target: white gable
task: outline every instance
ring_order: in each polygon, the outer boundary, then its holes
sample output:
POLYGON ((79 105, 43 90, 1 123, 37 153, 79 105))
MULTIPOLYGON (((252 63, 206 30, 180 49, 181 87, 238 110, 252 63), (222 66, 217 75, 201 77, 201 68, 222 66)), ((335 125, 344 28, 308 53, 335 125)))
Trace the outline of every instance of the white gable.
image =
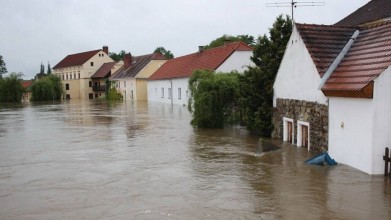
POLYGON ((318 87, 321 80, 320 76, 312 59, 307 49, 296 28, 294 27, 290 38, 277 74, 275 82, 273 86, 274 90, 274 96, 273 103, 276 107, 276 99, 280 98, 283 99, 291 99, 309 101, 327 105, 327 99, 318 87))
POLYGON ((238 71, 239 72, 243 72, 248 69, 246 68, 249 66, 254 66, 250 58, 254 52, 250 51, 235 51, 232 55, 228 57, 228 59, 224 61, 224 63, 219 66, 216 70, 216 72, 230 72, 234 70, 238 71))

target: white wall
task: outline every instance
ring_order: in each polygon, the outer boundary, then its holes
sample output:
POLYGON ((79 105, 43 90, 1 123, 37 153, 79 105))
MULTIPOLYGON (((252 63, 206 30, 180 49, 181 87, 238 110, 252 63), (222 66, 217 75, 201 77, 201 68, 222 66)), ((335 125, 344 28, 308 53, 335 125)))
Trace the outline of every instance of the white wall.
POLYGON ((250 51, 235 51, 227 60, 216 69, 216 72, 230 72, 234 70, 238 71, 239 72, 243 72, 247 70, 247 66, 254 66, 254 64, 251 60, 250 58, 254 52, 250 51))
POLYGON ((374 82, 374 93, 373 104, 374 108, 373 123, 374 123, 373 132, 372 165, 372 173, 376 174, 380 174, 384 173, 384 160, 383 162, 384 151, 386 147, 391 148, 391 66, 386 71, 381 74, 374 82))
POLYGON ((273 88, 274 88, 274 96, 273 103, 276 108, 276 98, 301 100, 315 102, 327 105, 327 99, 324 95, 318 88, 321 80, 320 76, 304 43, 297 31, 296 28, 294 28, 285 52, 280 66, 277 75, 273 88))
POLYGON ((373 175, 372 164, 372 149, 371 149, 373 137, 372 130, 373 132, 373 108, 374 104, 372 99, 352 98, 329 97, 329 155, 339 163, 345 164, 373 175))
POLYGON ((157 102, 159 102, 171 104, 171 103, 179 105, 187 105, 188 103, 188 82, 189 78, 174 78, 176 79, 156 80, 149 80, 147 83, 148 97, 148 101, 157 102), (172 99, 170 98, 169 97, 169 88, 172 88, 172 99), (178 89, 180 88, 181 90, 181 96, 179 99, 179 94, 178 89), (162 96, 162 87, 164 90, 164 96, 162 96))

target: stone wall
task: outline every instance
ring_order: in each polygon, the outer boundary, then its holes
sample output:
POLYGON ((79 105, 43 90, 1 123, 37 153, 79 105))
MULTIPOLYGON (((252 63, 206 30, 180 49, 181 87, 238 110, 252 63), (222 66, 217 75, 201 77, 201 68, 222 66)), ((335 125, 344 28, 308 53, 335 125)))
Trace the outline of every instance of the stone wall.
POLYGON ((284 99, 277 99, 277 105, 275 109, 274 107, 273 118, 274 130, 272 135, 274 138, 283 139, 283 117, 292 118, 294 121, 295 131, 294 138, 294 142, 297 143, 297 121, 302 121, 310 123, 310 146, 311 150, 318 151, 323 151, 328 149, 328 106, 314 102, 310 102, 298 100, 284 99))

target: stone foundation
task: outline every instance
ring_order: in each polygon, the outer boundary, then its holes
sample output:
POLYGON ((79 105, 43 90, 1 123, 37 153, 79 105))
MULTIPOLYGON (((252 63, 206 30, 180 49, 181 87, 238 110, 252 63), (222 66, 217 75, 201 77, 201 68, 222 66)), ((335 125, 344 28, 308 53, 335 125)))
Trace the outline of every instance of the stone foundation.
POLYGON ((295 128, 294 141, 297 145, 297 121, 302 121, 310 123, 310 149, 316 151, 323 151, 328 149, 328 106, 314 102, 310 102, 298 100, 284 99, 277 99, 277 105, 275 109, 274 107, 273 118, 274 130, 272 135, 274 138, 283 139, 283 119, 284 117, 293 119, 295 128))

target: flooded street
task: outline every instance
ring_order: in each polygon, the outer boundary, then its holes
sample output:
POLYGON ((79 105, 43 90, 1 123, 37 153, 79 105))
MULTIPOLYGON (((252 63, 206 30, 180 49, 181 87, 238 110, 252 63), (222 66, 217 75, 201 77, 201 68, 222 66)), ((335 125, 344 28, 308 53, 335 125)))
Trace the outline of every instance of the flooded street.
POLYGON ((257 147, 258 138, 250 135, 243 129, 236 128, 212 130, 192 128, 189 123, 191 117, 186 107, 144 102, 128 102, 111 104, 74 100, 69 102, 38 104, 33 103, 15 106, 0 106, 0 219, 230 219, 391 219, 391 179, 386 182, 383 176, 370 176, 347 166, 321 167, 307 165, 302 162, 312 156, 304 149, 282 144, 280 150, 264 153, 257 147))

